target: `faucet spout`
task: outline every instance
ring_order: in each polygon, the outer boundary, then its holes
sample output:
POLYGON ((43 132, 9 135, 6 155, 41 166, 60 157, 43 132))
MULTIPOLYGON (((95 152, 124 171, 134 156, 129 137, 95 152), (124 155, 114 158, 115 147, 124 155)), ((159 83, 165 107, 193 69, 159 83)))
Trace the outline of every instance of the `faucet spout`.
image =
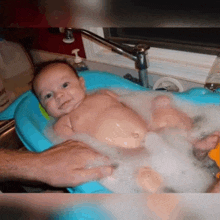
POLYGON ((119 54, 124 55, 130 58, 135 61, 137 60, 137 57, 135 56, 135 52, 131 49, 126 48, 119 44, 103 38, 87 30, 83 29, 74 29, 73 27, 72 31, 75 32, 79 32, 92 39, 97 41, 97 42, 101 43, 106 46, 110 47, 111 49, 119 54))
POLYGON ((148 80, 147 69, 149 65, 147 59, 146 60, 147 51, 150 47, 148 45, 144 45, 140 44, 134 47, 132 47, 126 46, 126 47, 119 44, 103 38, 87 30, 83 29, 77 29, 71 28, 72 32, 77 32, 82 34, 86 36, 91 39, 95 40, 100 43, 110 48, 115 52, 121 55, 123 55, 135 61, 135 65, 136 67, 139 71, 139 79, 142 85, 145 87, 149 88, 148 80))

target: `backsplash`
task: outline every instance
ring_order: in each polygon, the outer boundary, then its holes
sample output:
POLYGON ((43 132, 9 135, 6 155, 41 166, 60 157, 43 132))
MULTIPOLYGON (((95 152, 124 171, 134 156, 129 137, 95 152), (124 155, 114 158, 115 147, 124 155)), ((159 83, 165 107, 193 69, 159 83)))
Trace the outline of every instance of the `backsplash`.
MULTIPOLYGON (((136 70, 123 67, 120 67, 103 63, 85 60, 85 62, 90 70, 96 70, 109 72, 118 75, 122 77, 128 73, 130 73, 133 77, 138 78, 138 73, 136 70)), ((36 63, 59 58, 70 58, 74 56, 72 56, 54 53, 50 53, 43 51, 35 50, 31 50, 31 54, 33 58, 35 64, 36 63)), ((178 80, 181 84, 184 90, 184 91, 195 87, 202 87, 205 85, 197 83, 179 79, 178 80)), ((150 74, 149 75, 149 84, 153 87, 156 81, 165 76, 162 75, 150 74)))

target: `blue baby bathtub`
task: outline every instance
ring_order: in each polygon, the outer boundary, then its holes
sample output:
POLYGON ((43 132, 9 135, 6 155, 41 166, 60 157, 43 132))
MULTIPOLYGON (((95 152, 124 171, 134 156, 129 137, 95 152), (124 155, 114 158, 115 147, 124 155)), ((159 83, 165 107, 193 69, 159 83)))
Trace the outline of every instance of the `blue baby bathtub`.
MULTIPOLYGON (((27 149, 31 151, 37 152, 41 152, 46 150, 53 146, 52 142, 46 138, 43 134, 44 129, 48 123, 48 119, 42 111, 43 110, 39 107, 39 103, 35 95, 31 91, 27 91, 15 100, 7 109, 0 113, 0 120, 15 119, 15 128, 18 135, 21 140, 27 149)), ((84 78, 87 91, 103 88, 121 88, 138 91, 149 91, 149 89, 145 88, 127 80, 121 77, 107 72, 91 71, 85 71, 79 74, 84 78)), ((220 98, 219 94, 211 92, 209 90, 201 88, 195 88, 183 93, 175 93, 176 97, 185 100, 190 101, 197 104, 211 104, 220 105, 220 98)), ((98 182, 93 181, 78 186, 74 188, 68 188, 69 193, 112 193, 98 182)))

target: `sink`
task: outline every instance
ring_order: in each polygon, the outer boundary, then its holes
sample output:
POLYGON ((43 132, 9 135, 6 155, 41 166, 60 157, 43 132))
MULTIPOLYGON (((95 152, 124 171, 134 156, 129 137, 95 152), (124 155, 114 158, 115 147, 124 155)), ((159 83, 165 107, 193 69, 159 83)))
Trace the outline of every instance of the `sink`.
POLYGON ((23 144, 20 140, 16 133, 15 128, 15 121, 13 120, 9 120, 5 121, 0 121, 0 148, 11 149, 16 149, 18 150, 22 148, 23 149, 24 149, 24 145, 23 144))

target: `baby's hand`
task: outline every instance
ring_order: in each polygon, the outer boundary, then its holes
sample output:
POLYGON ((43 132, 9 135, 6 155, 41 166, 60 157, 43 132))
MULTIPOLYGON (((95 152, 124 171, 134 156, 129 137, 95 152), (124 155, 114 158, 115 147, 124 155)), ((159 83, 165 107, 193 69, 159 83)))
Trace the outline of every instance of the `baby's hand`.
POLYGON ((220 134, 220 132, 214 132, 213 134, 206 137, 201 140, 194 141, 193 145, 194 149, 193 149, 195 157, 200 160, 202 160, 207 156, 208 152, 216 147, 219 142, 220 134))
POLYGON ((220 179, 218 179, 217 182, 210 191, 210 193, 220 193, 220 179))

